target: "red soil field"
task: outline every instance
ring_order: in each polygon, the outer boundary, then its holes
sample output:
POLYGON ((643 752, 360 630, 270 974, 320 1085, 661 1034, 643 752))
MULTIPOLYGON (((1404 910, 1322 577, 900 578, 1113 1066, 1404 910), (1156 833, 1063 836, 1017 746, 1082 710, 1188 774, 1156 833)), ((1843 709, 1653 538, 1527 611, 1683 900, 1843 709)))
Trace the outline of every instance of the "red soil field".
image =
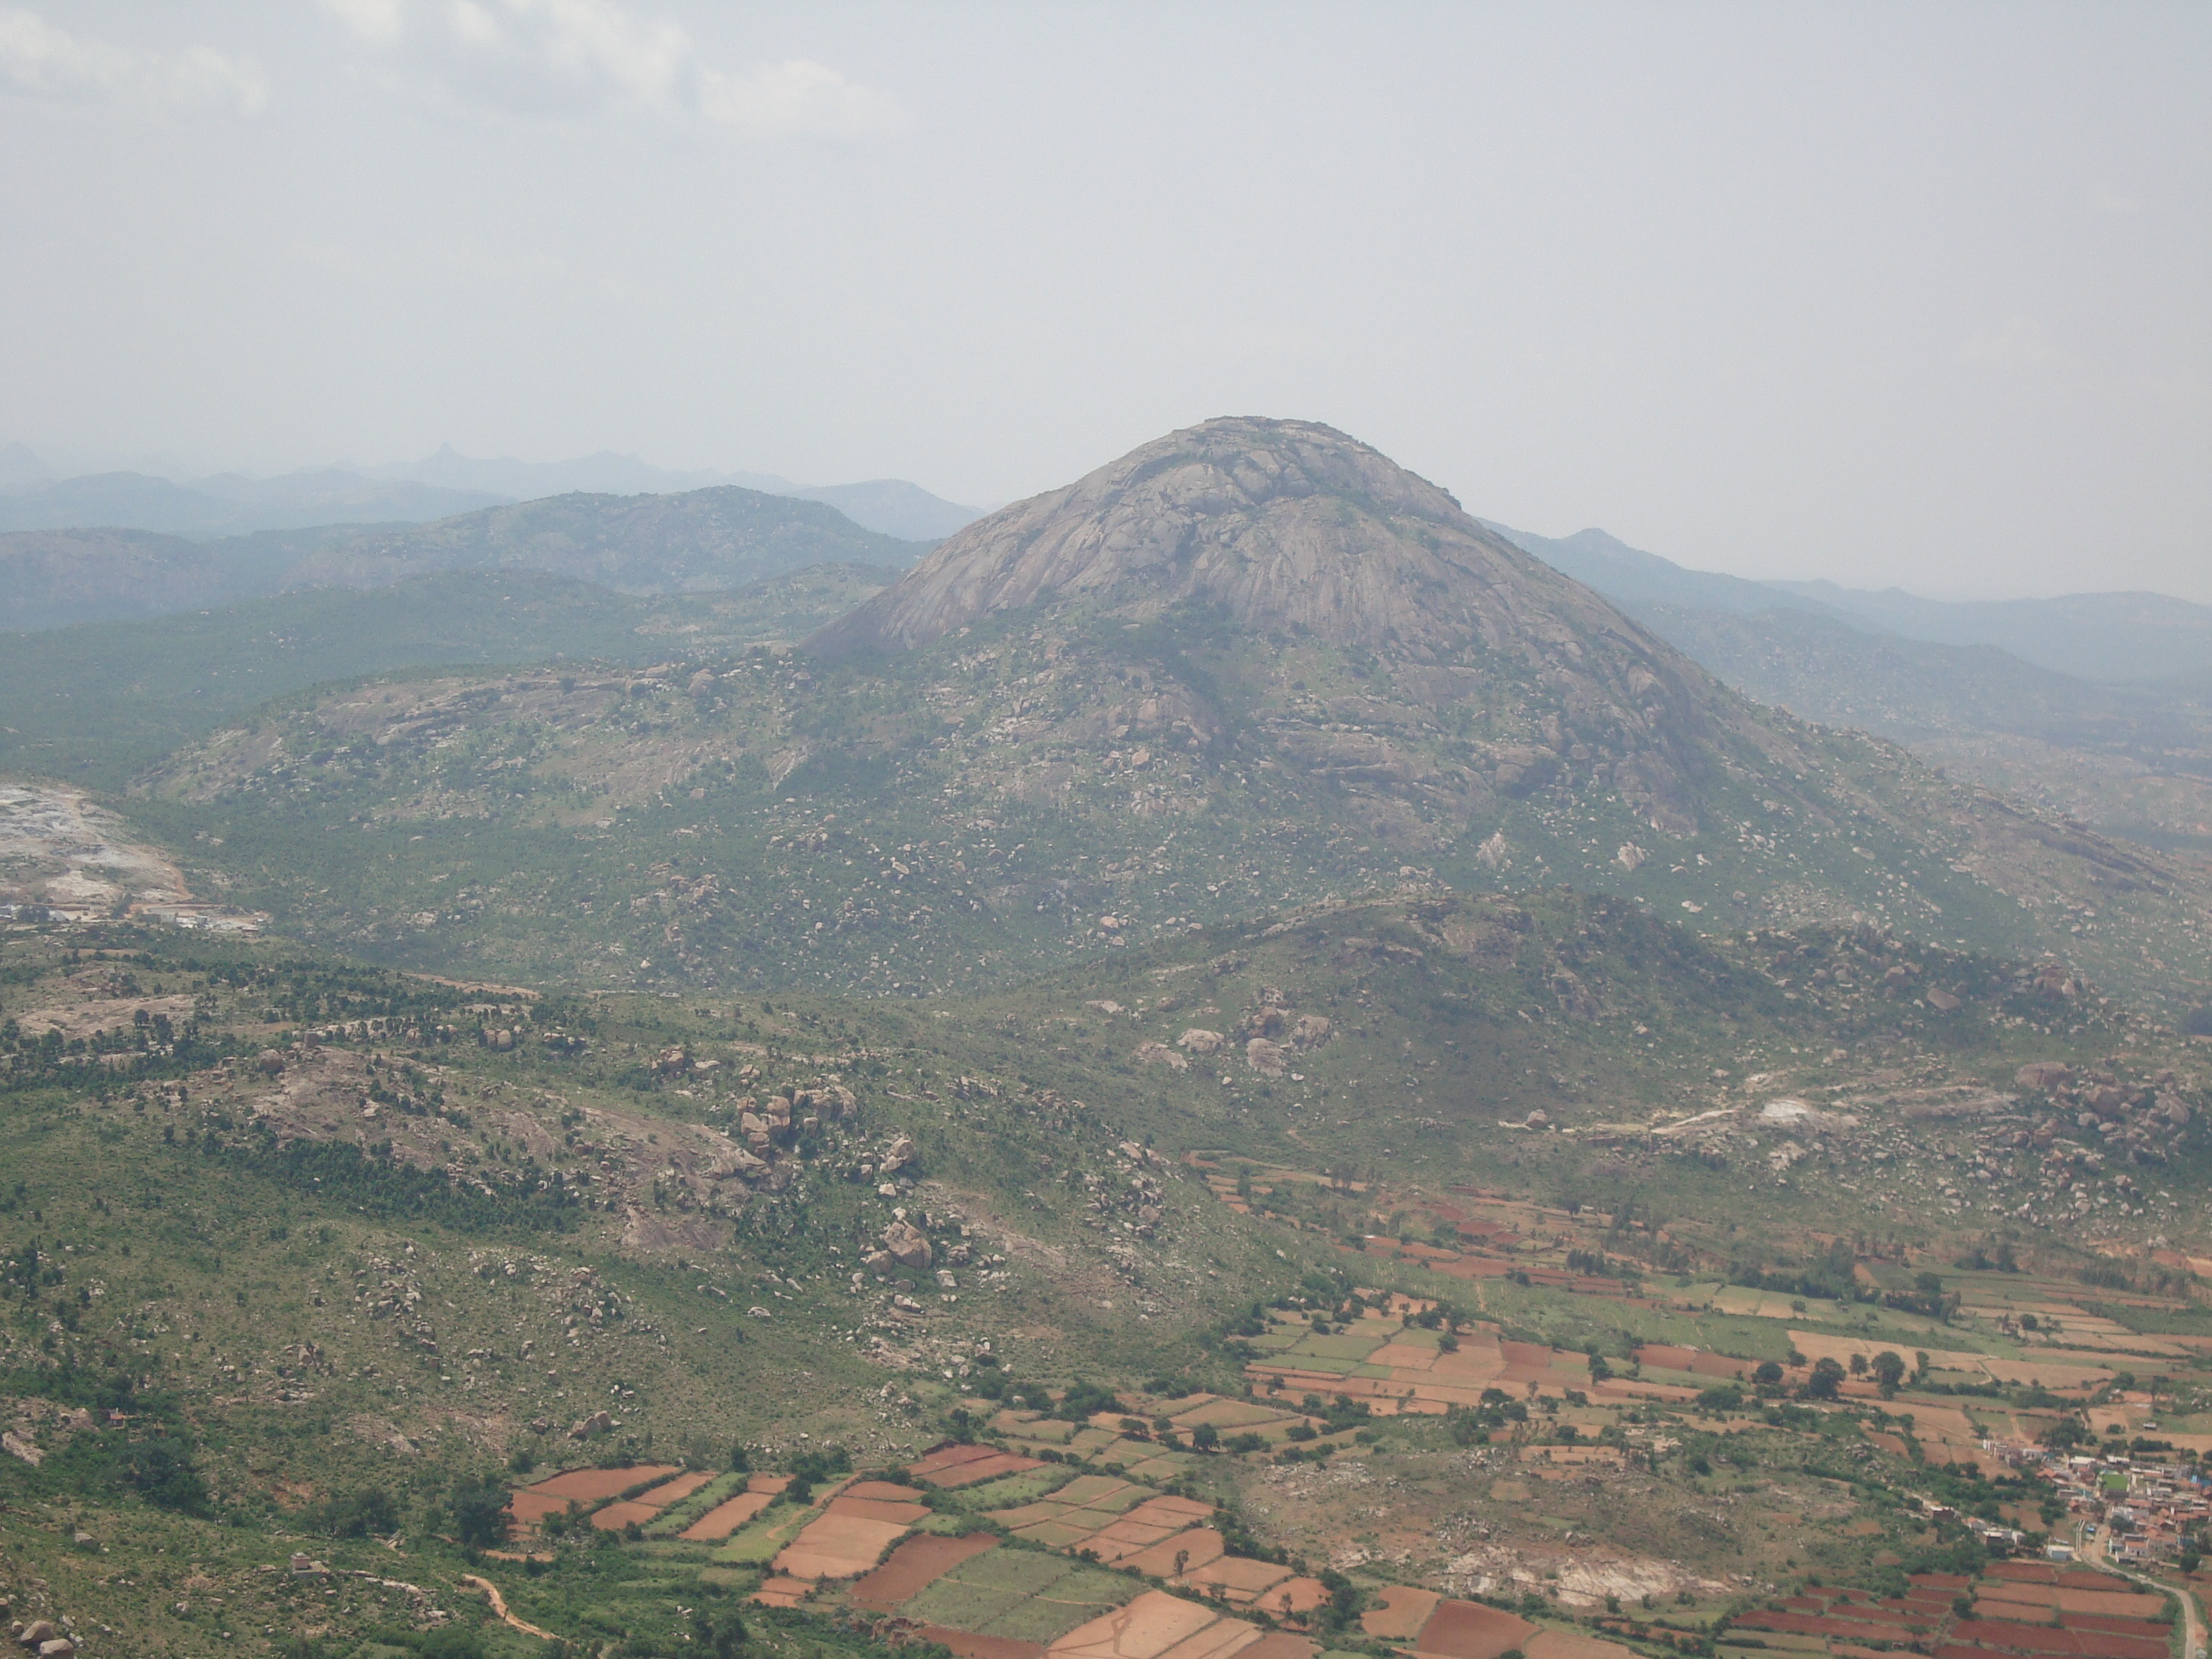
POLYGON ((1377 1592, 1374 1604, 1362 1615, 1361 1625, 1368 1635, 1384 1640, 1406 1641, 1416 1637, 1442 1598, 1435 1592, 1411 1586, 1392 1586, 1377 1592))
POLYGON ((641 1493, 635 1501, 658 1511, 689 1497, 710 1483, 715 1477, 710 1473, 695 1471, 680 1475, 641 1493))
POLYGON ((565 1511, 572 1500, 526 1489, 512 1492, 507 1508, 515 1522, 521 1526, 533 1526, 548 1516, 565 1511))
POLYGON ((990 1637, 927 1624, 921 1626, 916 1633, 921 1640, 943 1644, 959 1659, 1042 1659, 1047 1650, 1042 1644, 1012 1638, 990 1637))
POLYGON ((1157 1590, 1149 1590, 1125 1606, 1095 1619, 1061 1637, 1052 1645, 1052 1652, 1078 1659, 1156 1659, 1198 1634, 1218 1620, 1214 1611, 1157 1590))
POLYGON ((916 1594, 959 1563, 996 1547, 998 1540, 988 1533, 978 1533, 957 1539, 935 1535, 914 1536, 900 1545, 882 1565, 860 1580, 851 1593, 854 1604, 887 1612, 916 1594))
POLYGON ((832 1510, 807 1525, 776 1558, 774 1565, 779 1573, 795 1578, 854 1578, 873 1569, 884 1550, 906 1529, 906 1523, 837 1513, 833 1505, 832 1510))
POLYGON ((616 1496, 625 1490, 681 1474, 680 1467, 646 1465, 623 1468, 588 1468, 572 1470, 533 1484, 525 1490, 563 1498, 574 1498, 587 1504, 616 1496))
POLYGON ((772 1502, 773 1494, 749 1492, 738 1494, 711 1510, 679 1535, 686 1541, 720 1541, 752 1520, 772 1502))
POLYGON ((1455 1600, 1441 1601, 1413 1644, 1418 1653, 1439 1655, 1444 1659, 1496 1659, 1511 1649, 1521 1648, 1538 1627, 1508 1613, 1483 1605, 1455 1600))
POLYGON ((2142 1619, 2154 1613, 2164 1605, 2165 1598, 2147 1594, 2010 1581, 1978 1586, 1978 1596, 1996 1606, 2033 1607, 2040 1609, 2057 1608, 2068 1613, 2142 1619))

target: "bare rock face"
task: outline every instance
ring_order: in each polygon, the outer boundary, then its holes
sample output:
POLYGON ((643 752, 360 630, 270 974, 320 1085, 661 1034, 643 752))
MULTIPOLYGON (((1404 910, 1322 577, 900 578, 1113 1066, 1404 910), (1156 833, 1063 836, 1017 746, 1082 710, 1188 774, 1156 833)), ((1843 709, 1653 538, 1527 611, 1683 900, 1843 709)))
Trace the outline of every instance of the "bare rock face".
MULTIPOLYGON (((898 582, 809 641, 823 655, 922 646, 993 611, 1024 607, 1048 597, 1101 600, 1133 617, 1157 613, 1188 599, 1212 601, 1248 628, 1304 629, 1330 643, 1449 653, 1478 637, 1493 647, 1516 644, 1530 630, 1553 641, 1624 624, 1608 605, 1487 531, 1444 491, 1335 429, 1313 422, 1230 416, 1170 434, 1061 489, 1004 507, 951 537, 898 582)), ((1650 672, 1668 670, 1672 652, 1651 652, 1650 672)), ((1658 684, 1631 684, 1624 672, 1621 690, 1632 697, 1658 684)))
MULTIPOLYGON (((924 647, 990 614, 1051 603, 1139 623, 1191 602, 1212 608, 1247 634, 1292 635, 1381 657, 1394 665, 1393 696, 1351 697, 1277 721, 1273 738, 1285 761, 1304 772, 1425 805, 1459 822, 1489 810, 1498 794, 1521 794, 1602 763, 1605 783, 1664 833, 1695 830, 1694 751, 1713 722, 1716 702, 1735 714, 1735 702, 1703 672, 1589 591, 1486 530, 1447 493, 1340 432, 1316 423, 1231 416, 1164 436, 1064 488, 1006 507, 960 531, 890 587, 808 641, 811 653, 831 661, 924 647), (1528 710, 1523 735, 1486 742, 1474 765, 1440 766, 1415 738, 1424 720, 1510 684, 1528 710)), ((1434 835, 1402 810, 1376 832, 1407 848, 1428 845, 1434 835)), ((1201 747, 1212 742, 1218 714, 1194 708, 1175 729, 1201 747)), ((1151 730, 1129 712, 1128 731, 1151 730)))
POLYGON ((1285 1051, 1280 1044, 1268 1038, 1254 1037, 1244 1045, 1247 1065, 1262 1075, 1269 1077, 1282 1077, 1287 1070, 1285 1051))

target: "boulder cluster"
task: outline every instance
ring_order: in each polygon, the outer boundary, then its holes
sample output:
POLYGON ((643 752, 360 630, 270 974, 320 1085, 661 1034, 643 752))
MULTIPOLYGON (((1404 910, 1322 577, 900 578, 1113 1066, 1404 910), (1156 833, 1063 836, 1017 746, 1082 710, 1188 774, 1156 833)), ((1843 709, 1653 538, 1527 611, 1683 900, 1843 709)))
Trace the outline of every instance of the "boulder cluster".
POLYGON ((2125 1152, 2136 1162, 2163 1161, 2173 1142, 2188 1130, 2196 1115, 2182 1094, 2177 1073, 2164 1069, 2147 1079, 2124 1080, 2114 1069, 2077 1069, 2063 1061, 2045 1060, 2022 1065, 2014 1076, 2018 1087, 2043 1097, 2054 1110, 2032 1133, 2034 1142, 2046 1146, 2062 1136, 2084 1133, 2096 1136, 2113 1150, 2125 1152))
MULTIPOLYGON (((1194 1027, 1185 1030, 1176 1041, 1176 1048, 1199 1056, 1223 1055, 1241 1049, 1247 1066, 1266 1077, 1279 1078, 1288 1073, 1291 1056, 1322 1048, 1334 1035, 1332 1021, 1317 1014, 1300 1014, 1287 1006, 1287 998, 1279 987, 1261 986, 1251 1007, 1227 1033, 1194 1027)), ((1140 1045, 1134 1056, 1141 1062, 1163 1063, 1182 1070, 1188 1062, 1166 1045, 1154 1042, 1140 1045)))

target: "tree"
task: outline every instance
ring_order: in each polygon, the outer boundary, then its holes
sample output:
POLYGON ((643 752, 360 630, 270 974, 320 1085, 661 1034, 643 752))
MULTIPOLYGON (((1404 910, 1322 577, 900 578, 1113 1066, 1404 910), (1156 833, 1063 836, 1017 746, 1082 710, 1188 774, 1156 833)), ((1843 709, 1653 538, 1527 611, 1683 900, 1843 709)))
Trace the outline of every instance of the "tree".
POLYGON ((121 1475, 125 1483, 156 1506, 188 1514, 197 1514, 204 1510, 208 1499, 207 1486, 191 1462, 188 1444, 181 1439, 163 1438, 138 1443, 129 1447, 121 1460, 121 1475))
POLYGON ((488 1549, 507 1540, 512 1518, 507 1509, 508 1495, 504 1485, 496 1477, 489 1475, 456 1484, 448 1503, 457 1540, 468 1548, 488 1549))
POLYGON ((692 1613, 692 1640, 715 1659, 734 1659, 746 1645, 749 1632, 739 1613, 733 1609, 716 1610, 701 1607, 692 1613))
POLYGON ((1823 1400, 1835 1400, 1845 1374, 1844 1366, 1831 1357, 1823 1357, 1814 1364, 1803 1391, 1808 1397, 1823 1400))
POLYGON ((1905 1374, 1906 1366, 1900 1355, 1893 1351, 1884 1350, 1877 1354, 1871 1362, 1871 1369, 1884 1399, 1893 1398, 1905 1374))
POLYGON ((397 1506, 389 1493, 380 1487, 368 1487, 340 1498, 333 1498, 324 1508, 324 1529, 336 1538, 390 1534, 398 1529, 397 1506))
POLYGON ((1784 1377, 1783 1366, 1771 1359, 1759 1363, 1753 1373, 1753 1380, 1759 1387, 1770 1388, 1779 1386, 1784 1377))

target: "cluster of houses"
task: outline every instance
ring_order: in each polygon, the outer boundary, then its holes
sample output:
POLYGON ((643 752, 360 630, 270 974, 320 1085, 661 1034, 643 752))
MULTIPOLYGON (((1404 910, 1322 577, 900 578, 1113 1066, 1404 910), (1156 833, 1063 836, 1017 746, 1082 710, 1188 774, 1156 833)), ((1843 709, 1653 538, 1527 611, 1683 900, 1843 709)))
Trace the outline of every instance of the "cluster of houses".
MULTIPOLYGON (((2182 1553, 2185 1540, 2212 1530, 2212 1478, 2197 1463, 2178 1460, 2170 1454, 2066 1455, 2053 1453, 2045 1457, 2039 1473, 2052 1483, 2073 1514, 2086 1520, 2101 1517, 2110 1527, 2109 1556, 2118 1563, 2148 1565, 2172 1561, 2182 1553)), ((2069 1547, 2056 1543, 2050 1547, 2054 1554, 2069 1547)))

